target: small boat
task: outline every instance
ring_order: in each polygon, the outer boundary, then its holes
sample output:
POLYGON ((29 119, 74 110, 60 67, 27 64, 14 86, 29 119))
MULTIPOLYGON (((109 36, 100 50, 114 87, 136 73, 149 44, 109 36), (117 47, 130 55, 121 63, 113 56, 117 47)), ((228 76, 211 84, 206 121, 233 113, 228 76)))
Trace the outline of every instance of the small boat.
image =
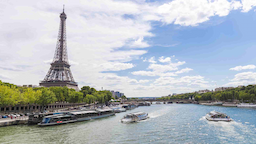
POLYGON ((173 102, 172 101, 168 101, 167 104, 173 104, 173 102))
POLYGON ((148 106, 152 105, 148 102, 142 102, 137 105, 139 106, 148 106))
POLYGON ((131 110, 136 108, 136 105, 132 104, 123 104, 122 107, 123 108, 127 110, 131 110))
POLYGON ((156 104, 161 104, 161 102, 156 102, 156 104))
POLYGON ((147 119, 148 118, 149 118, 147 113, 143 112, 134 112, 136 113, 131 113, 124 116, 121 120, 122 123, 129 123, 136 122, 147 119))
POLYGON ((214 111, 211 112, 206 115, 206 119, 209 121, 224 121, 229 122, 233 120, 228 116, 226 114, 214 111))
POLYGON ((45 116, 42 121, 43 122, 38 123, 38 126, 47 126, 58 125, 70 123, 75 122, 77 121, 76 117, 72 115, 60 114, 56 114, 58 115, 53 115, 45 116))
POLYGON ((250 103, 240 103, 242 104, 237 104, 237 107, 248 108, 256 108, 256 104, 250 103))
POLYGON ((224 103, 222 102, 212 102, 212 105, 217 105, 215 106, 221 105, 224 103))
POLYGON ((113 111, 116 113, 125 112, 127 110, 125 108, 117 107, 112 107, 113 111))
POLYGON ((221 102, 212 102, 210 103, 201 103, 202 105, 213 106, 222 106, 224 104, 221 102))

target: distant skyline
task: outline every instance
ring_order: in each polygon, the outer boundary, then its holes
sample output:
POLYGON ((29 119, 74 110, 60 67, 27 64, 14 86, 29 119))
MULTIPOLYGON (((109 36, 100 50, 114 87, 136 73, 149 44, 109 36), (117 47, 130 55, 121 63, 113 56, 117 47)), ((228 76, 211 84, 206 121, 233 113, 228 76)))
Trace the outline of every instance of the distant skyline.
POLYGON ((93 87, 100 91, 101 87, 107 90, 122 91, 127 97, 159 97, 174 93, 184 93, 207 89, 211 90, 217 87, 256 84, 256 35, 256 0, 164 0, 160 1, 148 0, 136 0, 126 1, 122 0, 64 1, 51 0, 51 1, 12 0, 0 2, 0 14, 1 18, 0 25, 0 80, 20 85, 39 85, 39 81, 43 79, 50 67, 56 46, 59 27, 59 15, 62 11, 64 3, 67 16, 67 51, 73 77, 78 83, 79 87, 86 86, 93 87))

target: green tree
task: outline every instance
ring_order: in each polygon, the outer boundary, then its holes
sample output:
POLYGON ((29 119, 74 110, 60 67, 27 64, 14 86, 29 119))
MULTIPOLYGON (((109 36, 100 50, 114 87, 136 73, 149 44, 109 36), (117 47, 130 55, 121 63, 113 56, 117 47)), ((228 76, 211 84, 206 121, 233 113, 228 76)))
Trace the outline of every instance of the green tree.
POLYGON ((88 96, 87 94, 83 101, 89 104, 94 103, 96 101, 96 97, 92 95, 88 94, 88 96))
POLYGON ((94 88, 90 88, 88 95, 89 94, 93 94, 97 92, 98 91, 94 88))
POLYGON ((65 101, 64 90, 64 88, 62 87, 50 87, 50 89, 55 95, 58 102, 62 102, 65 101))
POLYGON ((250 97, 251 102, 255 102, 256 98, 255 94, 251 94, 250 97))
POLYGON ((243 92, 245 91, 240 91, 239 94, 239 99, 243 101, 248 100, 250 100, 250 94, 248 93, 243 92))
POLYGON ((83 101, 83 93, 79 92, 77 92, 74 90, 70 90, 69 93, 69 97, 68 102, 73 103, 79 103, 83 101))
POLYGON ((53 103, 57 101, 55 94, 47 88, 43 88, 40 90, 38 91, 41 91, 41 95, 39 95, 38 100, 37 98, 36 103, 40 105, 45 106, 49 104, 53 103))
POLYGON ((91 88, 88 86, 83 86, 80 91, 81 92, 83 93, 83 98, 85 98, 87 94, 89 94, 91 88))
POLYGON ((19 90, 15 88, 4 85, 0 85, 0 106, 7 106, 11 105, 13 106, 19 104, 21 100, 20 95, 21 97, 19 90))
POLYGON ((40 91, 35 91, 31 88, 27 88, 22 94, 22 99, 21 103, 24 104, 29 104, 27 103, 31 104, 35 104, 36 102, 42 94, 42 91, 38 90, 40 91))
POLYGON ((124 95, 120 97, 123 99, 127 99, 125 95, 124 95))

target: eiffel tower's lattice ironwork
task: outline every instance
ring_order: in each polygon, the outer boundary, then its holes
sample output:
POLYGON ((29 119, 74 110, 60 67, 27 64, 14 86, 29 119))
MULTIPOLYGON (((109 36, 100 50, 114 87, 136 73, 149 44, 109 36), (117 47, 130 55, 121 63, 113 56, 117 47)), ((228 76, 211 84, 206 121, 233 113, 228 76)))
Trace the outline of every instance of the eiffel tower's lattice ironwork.
POLYGON ((77 83, 75 82, 70 69, 70 65, 68 61, 67 49, 66 38, 66 22, 67 16, 64 11, 64 8, 63 11, 60 15, 60 24, 58 38, 57 42, 56 49, 53 61, 49 70, 43 81, 41 81, 40 85, 43 86, 47 87, 54 86, 66 86, 72 88, 78 89, 77 87, 77 83))

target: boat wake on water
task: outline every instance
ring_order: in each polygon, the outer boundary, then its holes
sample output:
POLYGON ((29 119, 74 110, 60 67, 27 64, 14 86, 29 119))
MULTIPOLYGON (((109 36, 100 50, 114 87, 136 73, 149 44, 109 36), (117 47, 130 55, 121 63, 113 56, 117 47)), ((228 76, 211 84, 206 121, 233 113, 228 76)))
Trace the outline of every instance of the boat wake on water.
POLYGON ((204 116, 200 118, 199 121, 203 121, 206 122, 207 127, 208 127, 214 131, 216 131, 216 134, 219 139, 224 143, 228 142, 227 141, 226 137, 236 138, 236 142, 246 142, 246 138, 242 135, 246 134, 247 136, 252 135, 253 135, 254 132, 252 132, 248 125, 244 124, 240 122, 234 121, 234 120, 229 122, 221 121, 208 121, 206 118, 206 116, 204 116))
POLYGON ((167 109, 163 109, 165 110, 161 110, 155 111, 151 113, 149 113, 149 117, 152 118, 156 118, 166 114, 168 111, 167 109))
POLYGON ((204 116, 200 118, 199 121, 206 120, 206 117, 204 116))

